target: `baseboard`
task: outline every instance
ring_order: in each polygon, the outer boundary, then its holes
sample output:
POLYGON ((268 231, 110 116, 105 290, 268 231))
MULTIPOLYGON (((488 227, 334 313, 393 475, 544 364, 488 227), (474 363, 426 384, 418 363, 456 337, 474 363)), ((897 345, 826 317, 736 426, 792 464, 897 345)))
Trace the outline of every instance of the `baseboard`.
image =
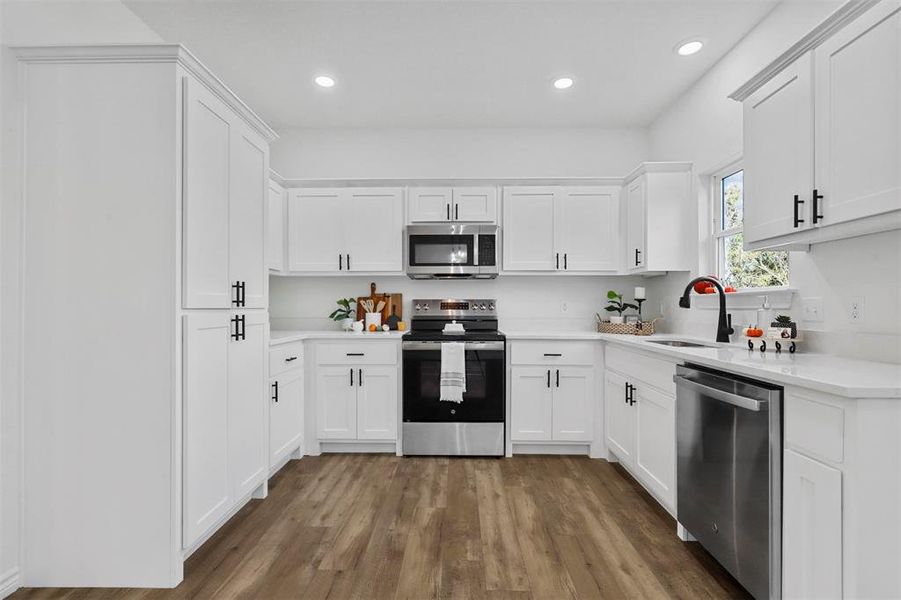
POLYGON ((13 568, 0 575, 0 599, 6 598, 21 587, 19 568, 13 568))
POLYGON ((335 441, 319 441, 321 453, 387 453, 396 454, 396 441, 392 441, 374 442, 349 441, 345 442, 335 441))
POLYGON ((533 454, 556 455, 589 455, 590 449, 590 443, 545 443, 537 442, 521 443, 513 442, 513 455, 533 454))

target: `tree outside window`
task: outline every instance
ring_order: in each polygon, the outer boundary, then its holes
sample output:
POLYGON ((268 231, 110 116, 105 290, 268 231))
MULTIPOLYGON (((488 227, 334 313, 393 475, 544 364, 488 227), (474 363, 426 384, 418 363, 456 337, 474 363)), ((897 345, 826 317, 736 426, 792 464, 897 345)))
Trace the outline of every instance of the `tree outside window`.
POLYGON ((744 251, 743 246, 743 170, 739 167, 732 167, 716 177, 714 191, 716 223, 715 232, 719 276, 724 284, 740 289, 745 288, 787 286, 789 274, 788 253, 783 251, 744 251))

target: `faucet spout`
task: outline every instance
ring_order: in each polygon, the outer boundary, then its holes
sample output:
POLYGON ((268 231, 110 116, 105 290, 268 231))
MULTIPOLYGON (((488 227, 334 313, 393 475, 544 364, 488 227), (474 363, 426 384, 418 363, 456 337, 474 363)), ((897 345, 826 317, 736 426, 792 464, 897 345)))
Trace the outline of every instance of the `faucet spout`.
POLYGON ((717 342, 727 343, 730 341, 729 337, 734 331, 731 325, 731 315, 726 314, 726 301, 724 288, 718 279, 708 276, 701 276, 690 281, 687 285, 678 303, 681 308, 690 308, 691 303, 690 296, 695 284, 701 282, 708 282, 716 289, 719 295, 719 312, 716 339, 717 342))

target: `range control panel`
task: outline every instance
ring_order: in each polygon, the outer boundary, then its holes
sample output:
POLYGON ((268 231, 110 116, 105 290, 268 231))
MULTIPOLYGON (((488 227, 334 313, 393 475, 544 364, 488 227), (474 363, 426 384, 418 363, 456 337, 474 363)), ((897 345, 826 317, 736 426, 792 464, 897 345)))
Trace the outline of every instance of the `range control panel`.
POLYGON ((497 317, 496 299, 414 299, 412 302, 413 316, 423 316, 453 318, 474 317, 497 317))

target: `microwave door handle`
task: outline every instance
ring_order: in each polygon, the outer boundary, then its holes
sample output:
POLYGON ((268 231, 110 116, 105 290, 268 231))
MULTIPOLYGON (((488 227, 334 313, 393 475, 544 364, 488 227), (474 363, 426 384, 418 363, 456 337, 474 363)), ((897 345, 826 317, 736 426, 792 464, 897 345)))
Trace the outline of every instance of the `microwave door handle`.
POLYGON ((475 268, 475 272, 478 273, 479 271, 479 249, 478 251, 479 243, 479 234, 473 234, 473 267, 475 268))

